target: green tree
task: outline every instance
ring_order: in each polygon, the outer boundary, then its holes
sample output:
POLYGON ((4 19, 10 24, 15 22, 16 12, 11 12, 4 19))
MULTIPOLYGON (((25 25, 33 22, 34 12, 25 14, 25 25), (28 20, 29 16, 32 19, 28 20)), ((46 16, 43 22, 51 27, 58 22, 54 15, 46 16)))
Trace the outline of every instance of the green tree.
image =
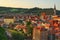
POLYGON ((28 30, 27 34, 31 36, 32 36, 33 27, 32 26, 30 20, 29 22, 27 22, 26 26, 27 28, 27 32, 28 30))
POLYGON ((13 40, 24 40, 25 39, 25 35, 24 34, 17 31, 13 32, 12 31, 12 36, 13 40))
POLYGON ((5 35, 5 31, 1 26, 0 29, 0 40, 7 40, 7 36, 5 35))

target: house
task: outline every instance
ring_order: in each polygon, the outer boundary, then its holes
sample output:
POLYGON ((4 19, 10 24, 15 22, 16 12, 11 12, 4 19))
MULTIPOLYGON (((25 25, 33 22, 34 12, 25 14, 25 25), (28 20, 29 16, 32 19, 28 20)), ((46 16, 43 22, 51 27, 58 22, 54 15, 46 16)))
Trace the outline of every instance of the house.
POLYGON ((3 16, 0 16, 0 22, 3 22, 3 18, 4 20, 3 16))
POLYGON ((3 16, 0 16, 0 26, 5 22, 2 20, 4 20, 3 16))
POLYGON ((52 20, 56 20, 60 21, 60 17, 56 15, 51 17, 54 19, 52 20))
POLYGON ((23 30, 24 33, 27 33, 27 30, 25 25, 23 24, 19 24, 15 26, 17 27, 13 28, 16 29, 18 31, 23 30))
POLYGON ((13 16, 5 16, 4 19, 4 23, 8 24, 13 23, 14 23, 14 19, 13 16))

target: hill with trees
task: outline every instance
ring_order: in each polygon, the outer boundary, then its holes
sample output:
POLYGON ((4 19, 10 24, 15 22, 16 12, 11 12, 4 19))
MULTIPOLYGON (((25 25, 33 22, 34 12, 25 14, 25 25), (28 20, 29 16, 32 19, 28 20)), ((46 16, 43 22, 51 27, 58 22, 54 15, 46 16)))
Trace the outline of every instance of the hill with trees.
MULTIPOLYGON (((45 14, 52 15, 54 12, 53 8, 44 8, 44 9, 36 7, 32 8, 17 8, 5 7, 0 7, 0 14, 8 13, 12 13, 16 14, 14 13, 25 14, 32 14, 30 13, 35 14, 41 14, 41 12, 45 12, 47 13, 45 14)), ((60 10, 55 10, 57 11, 57 15, 60 15, 60 10)))

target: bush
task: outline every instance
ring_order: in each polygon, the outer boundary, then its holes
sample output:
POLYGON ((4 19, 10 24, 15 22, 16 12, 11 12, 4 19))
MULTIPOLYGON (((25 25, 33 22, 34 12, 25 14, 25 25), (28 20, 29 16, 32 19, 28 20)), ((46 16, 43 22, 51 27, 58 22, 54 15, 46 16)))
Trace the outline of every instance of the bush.
POLYGON ((12 36, 13 40, 24 40, 25 37, 24 34, 20 33, 16 31, 17 32, 12 32, 12 36))

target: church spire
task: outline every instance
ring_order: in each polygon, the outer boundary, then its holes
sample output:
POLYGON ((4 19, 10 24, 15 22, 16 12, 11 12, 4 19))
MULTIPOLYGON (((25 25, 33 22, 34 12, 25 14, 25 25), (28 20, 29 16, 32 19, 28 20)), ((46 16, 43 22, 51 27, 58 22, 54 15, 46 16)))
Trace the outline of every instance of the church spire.
POLYGON ((54 3, 54 15, 56 15, 56 5, 54 3))

